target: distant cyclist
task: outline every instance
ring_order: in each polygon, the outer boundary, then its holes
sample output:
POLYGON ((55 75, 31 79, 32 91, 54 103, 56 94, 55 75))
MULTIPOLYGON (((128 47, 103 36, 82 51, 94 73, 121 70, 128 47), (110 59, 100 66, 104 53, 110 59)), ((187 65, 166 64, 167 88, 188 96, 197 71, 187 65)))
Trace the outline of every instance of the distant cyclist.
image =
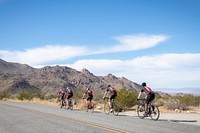
POLYGON ((110 108, 111 110, 109 111, 112 111, 113 106, 112 108, 111 103, 111 101, 114 101, 115 97, 116 99, 117 93, 117 92, 113 86, 112 88, 110 84, 109 86, 108 84, 107 89, 104 94, 103 98, 104 100, 108 92, 110 92, 109 101, 110 108))
POLYGON ((84 94, 82 98, 86 98, 84 97, 87 96, 86 101, 87 108, 90 109, 91 107, 91 102, 93 99, 93 93, 91 89, 89 88, 87 88, 85 93, 84 94))
POLYGON ((155 94, 150 87, 147 86, 145 82, 143 82, 142 85, 143 86, 139 94, 137 99, 139 99, 141 95, 141 93, 144 93, 145 95, 145 116, 149 115, 148 114, 148 112, 147 107, 148 109, 148 104, 154 100, 155 96, 155 94))
POLYGON ((66 93, 64 89, 60 89, 60 92, 59 90, 58 95, 60 99, 61 103, 60 102, 61 108, 65 105, 66 101, 65 103, 66 95, 66 93))
POLYGON ((71 99, 73 96, 73 92, 71 88, 67 87, 66 94, 67 95, 68 107, 66 108, 70 108, 69 105, 73 103, 71 103, 71 99))

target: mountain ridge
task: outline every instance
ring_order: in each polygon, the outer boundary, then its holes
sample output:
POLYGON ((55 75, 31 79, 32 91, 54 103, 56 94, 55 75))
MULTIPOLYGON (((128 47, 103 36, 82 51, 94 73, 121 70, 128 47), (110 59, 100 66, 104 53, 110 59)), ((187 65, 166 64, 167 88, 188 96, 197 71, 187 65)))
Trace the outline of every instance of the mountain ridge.
POLYGON ((46 66, 42 68, 34 68, 28 65, 24 64, 8 62, 1 59, 0 60, 0 86, 1 84, 0 92, 3 92, 16 93, 23 90, 34 90, 32 89, 40 90, 47 95, 54 94, 56 94, 59 90, 63 88, 70 87, 73 89, 84 89, 88 87, 90 87, 96 91, 101 91, 109 84, 117 89, 123 88, 127 88, 127 89, 135 92, 139 92, 141 86, 138 84, 127 79, 123 77, 116 77, 115 75, 109 74, 105 76, 96 76, 85 68, 84 68, 80 71, 78 71, 72 68, 65 66, 46 66))

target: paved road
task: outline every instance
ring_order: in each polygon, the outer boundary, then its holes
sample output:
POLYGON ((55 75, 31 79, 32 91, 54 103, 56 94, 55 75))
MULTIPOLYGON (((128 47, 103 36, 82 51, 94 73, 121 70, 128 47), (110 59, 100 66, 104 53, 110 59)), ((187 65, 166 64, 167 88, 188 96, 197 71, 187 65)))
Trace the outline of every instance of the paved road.
POLYGON ((81 133, 85 132, 89 133, 112 132, 121 132, 144 133, 162 133, 160 132, 167 133, 196 133, 200 131, 200 126, 185 124, 178 123, 165 120, 154 121, 147 119, 142 120, 135 116, 126 116, 122 115, 118 116, 108 115, 101 113, 96 112, 94 113, 76 110, 71 111, 52 106, 36 104, 20 102, 14 102, 0 101, 0 133, 42 133, 46 132, 51 133, 65 133, 63 132, 81 133))

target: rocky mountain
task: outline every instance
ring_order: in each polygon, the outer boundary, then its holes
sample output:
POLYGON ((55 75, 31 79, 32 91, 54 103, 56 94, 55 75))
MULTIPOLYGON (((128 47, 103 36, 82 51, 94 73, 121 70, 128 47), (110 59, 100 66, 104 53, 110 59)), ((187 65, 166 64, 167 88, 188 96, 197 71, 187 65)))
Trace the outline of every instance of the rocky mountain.
POLYGON ((103 91, 105 87, 109 84, 117 89, 124 88, 124 87, 135 92, 138 92, 141 86, 123 77, 117 77, 111 74, 109 74, 105 76, 96 76, 92 73, 87 70, 88 69, 83 69, 80 71, 75 70, 75 69, 64 66, 48 66, 38 69, 29 66, 25 64, 21 64, 17 63, 7 62, 1 59, 0 60, 0 92, 3 92, 16 93, 23 90, 40 90, 47 95, 54 94, 55 94, 62 88, 70 87, 74 89, 84 89, 88 87, 90 87, 96 91, 101 92, 103 91))
POLYGON ((161 97, 173 97, 171 95, 165 92, 159 91, 155 93, 157 94, 157 95, 161 97))

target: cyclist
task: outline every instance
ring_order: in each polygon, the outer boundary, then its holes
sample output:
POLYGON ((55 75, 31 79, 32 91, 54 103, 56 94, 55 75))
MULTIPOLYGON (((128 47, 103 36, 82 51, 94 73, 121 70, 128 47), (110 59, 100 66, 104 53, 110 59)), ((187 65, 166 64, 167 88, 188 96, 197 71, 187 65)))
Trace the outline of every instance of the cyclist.
POLYGON ((148 115, 148 111, 147 107, 148 109, 148 104, 154 100, 155 96, 155 94, 150 87, 147 86, 145 82, 142 83, 142 88, 138 96, 137 101, 140 97, 142 92, 143 93, 145 94, 145 114, 143 115, 147 116, 148 115))
POLYGON ((87 105, 88 109, 91 109, 91 102, 93 98, 93 93, 91 89, 89 88, 85 89, 87 90, 84 94, 82 98, 84 99, 86 95, 87 96, 86 101, 86 107, 87 105))
POLYGON ((68 105, 67 109, 71 108, 70 107, 70 104, 73 104, 71 103, 71 99, 73 96, 73 92, 71 88, 67 87, 66 93, 67 97, 68 105))
POLYGON ((65 103, 66 93, 64 90, 65 89, 60 89, 59 93, 58 91, 58 96, 60 97, 61 103, 60 102, 61 108, 63 107, 65 103))
POLYGON ((111 101, 114 101, 115 97, 116 99, 117 93, 117 92, 113 86, 112 88, 110 84, 109 86, 108 84, 107 89, 104 94, 103 98, 104 100, 107 94, 107 92, 110 92, 109 101, 110 110, 112 113, 113 108, 112 110, 113 107, 111 105, 111 101))

